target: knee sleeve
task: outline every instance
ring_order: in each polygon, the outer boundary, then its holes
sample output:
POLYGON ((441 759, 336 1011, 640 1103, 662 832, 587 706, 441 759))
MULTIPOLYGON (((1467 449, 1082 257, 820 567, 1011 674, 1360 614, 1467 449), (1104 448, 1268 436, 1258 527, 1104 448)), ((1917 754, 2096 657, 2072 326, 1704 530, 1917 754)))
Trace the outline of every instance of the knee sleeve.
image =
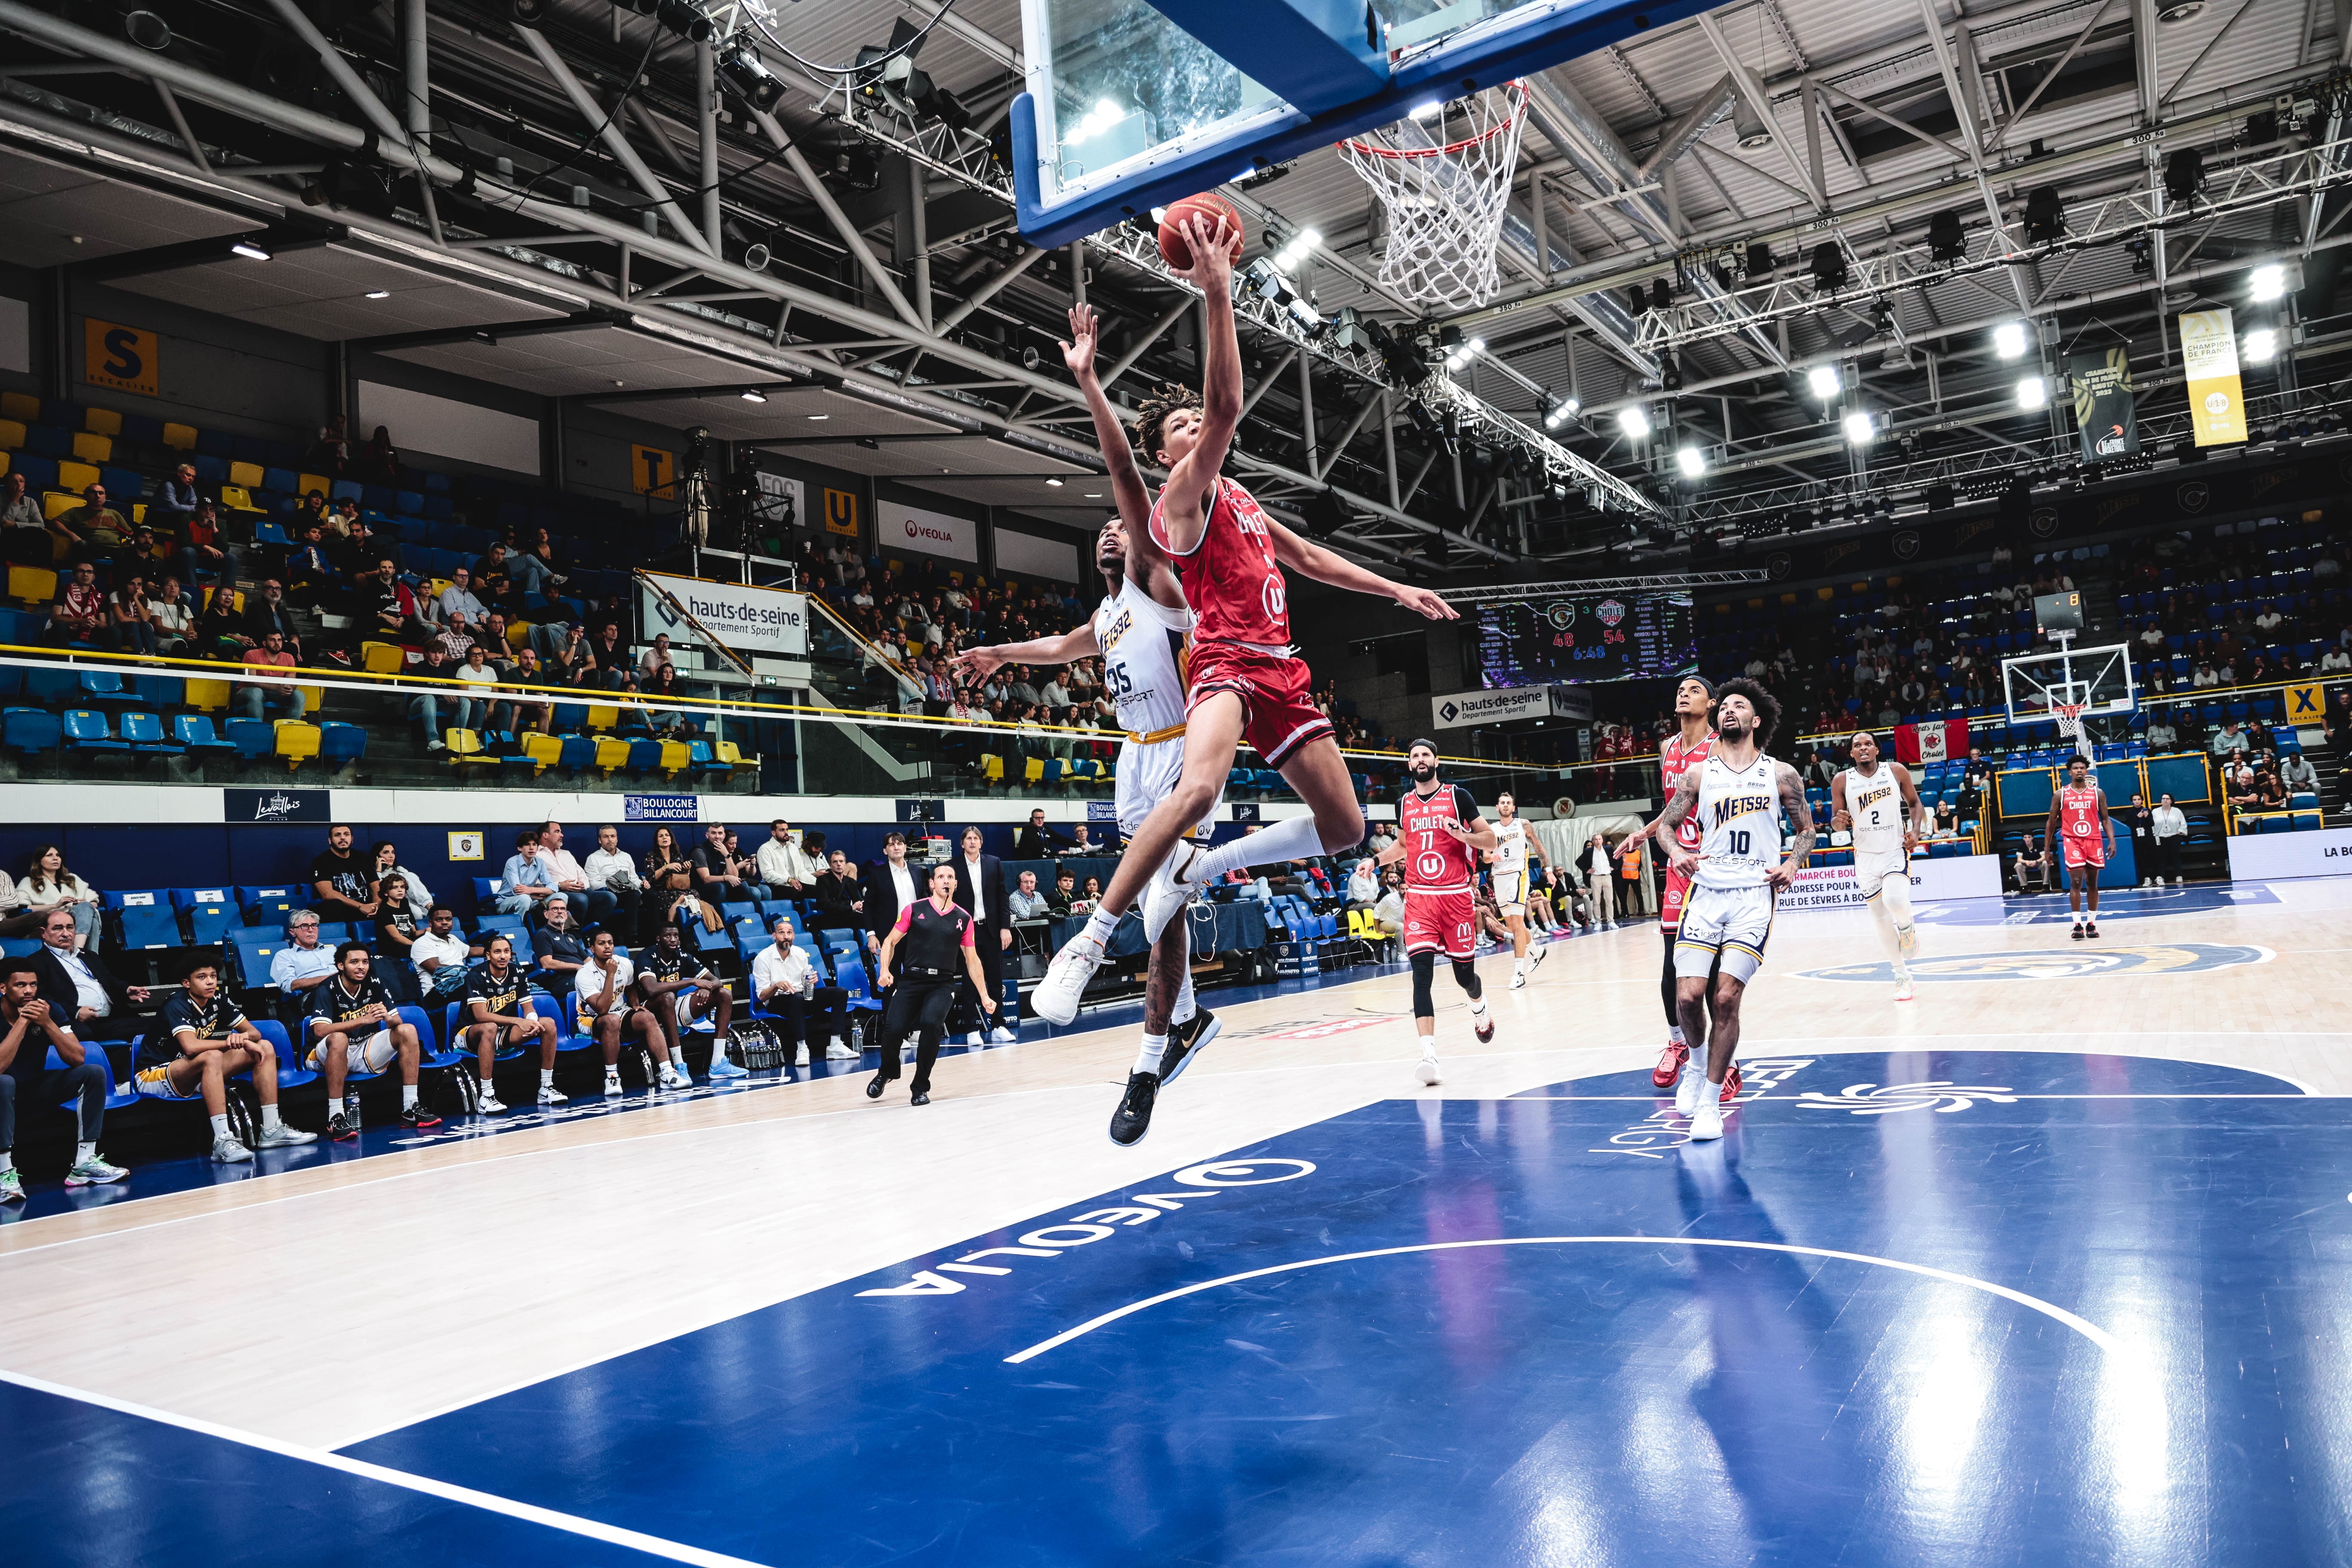
POLYGON ((1664 1012, 1670 1026, 1679 1026, 1681 1023, 1678 1008, 1674 933, 1669 931, 1664 944, 1661 979, 1661 993, 1664 1012))
POLYGON ((1466 994, 1475 1001, 1482 996, 1482 984, 1474 963, 1454 959, 1452 964, 1454 978, 1466 994))
POLYGON ((1879 900, 1885 907, 1894 925, 1897 928, 1908 927, 1914 923, 1909 879, 1906 872, 1891 874, 1882 882, 1879 900))
POLYGON ((1411 959, 1413 991, 1413 1014, 1416 1018, 1434 1017, 1433 985, 1435 953, 1428 952, 1413 953, 1411 959))

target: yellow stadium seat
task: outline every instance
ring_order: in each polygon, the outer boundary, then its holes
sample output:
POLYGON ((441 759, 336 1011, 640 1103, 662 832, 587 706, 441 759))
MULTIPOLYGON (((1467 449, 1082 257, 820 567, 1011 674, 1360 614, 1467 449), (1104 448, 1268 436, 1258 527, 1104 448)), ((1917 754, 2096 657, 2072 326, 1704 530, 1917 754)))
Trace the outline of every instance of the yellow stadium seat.
POLYGON ((131 520, 134 525, 144 523, 147 508, 144 502, 139 502, 132 505, 130 509, 131 520))
POLYGON ((689 766, 691 759, 688 746, 683 742, 665 740, 660 742, 661 753, 659 767, 664 773, 673 775, 682 773, 689 766))
POLYGON ((983 780, 990 783, 1002 783, 1004 775, 1003 759, 997 754, 986 753, 982 758, 983 780))
POLYGON ((323 733, 319 726, 301 721, 279 721, 276 727, 276 752, 289 761, 290 771, 298 769, 301 762, 318 756, 323 733))
POLYGON ((163 444, 166 447, 177 450, 189 450, 195 447, 199 435, 194 428, 184 425, 166 422, 163 428, 163 444))
POLYGON ((507 638, 510 649, 519 650, 523 647, 529 637, 532 624, 525 622, 517 622, 508 626, 507 638))
POLYGON ((305 496, 315 490, 324 497, 331 491, 331 481, 323 476, 305 473, 300 475, 299 479, 301 494, 305 496))
POLYGON ((452 767, 462 771, 471 765, 487 765, 494 768, 499 765, 497 758, 483 754, 483 746, 479 734, 473 730, 453 728, 445 731, 445 742, 452 767))
MULTIPOLYGON (((610 731, 618 724, 619 706, 607 704, 591 704, 587 706, 584 728, 589 731, 610 731)), ((601 752, 598 764, 603 765, 601 752)))
POLYGON ((23 422, 11 418, 0 420, 0 447, 12 450, 23 447, 27 438, 26 426, 23 422))
POLYGON ((229 510, 258 512, 262 510, 254 503, 246 489, 233 485, 223 485, 220 489, 219 504, 229 510))
POLYGON ((0 450, 0 477, 4 477, 10 471, 12 458, 12 454, 4 450, 0 450))
POLYGON ((260 465, 241 461, 234 461, 229 465, 228 482, 246 489, 261 488, 265 483, 265 471, 260 465))
POLYGON ((377 641, 363 641, 362 645, 362 668, 370 673, 397 675, 402 673, 405 667, 405 653, 399 646, 377 641))
POLYGON ((85 411, 85 429, 89 432, 109 437, 119 437, 121 432, 121 415, 117 411, 97 407, 90 407, 85 411))
POLYGON ((747 764, 738 742, 722 740, 716 742, 714 752, 716 759, 731 766, 740 767, 747 764))
POLYGON ((103 464, 111 460, 111 437, 86 432, 74 433, 72 443, 76 457, 88 463, 103 464))
POLYGON ((58 483, 60 489, 71 491, 78 497, 90 486, 100 483, 101 476, 99 468, 84 462, 67 460, 58 464, 58 483))
POLYGON ((521 737, 522 751, 536 763, 535 771, 541 773, 556 764, 560 757, 562 742, 558 737, 537 732, 528 732, 521 737))
POLYGON ((230 704, 231 684, 228 680, 190 678, 185 683, 184 699, 189 706, 206 712, 224 710, 230 704))
POLYGON ((0 416, 23 424, 38 424, 40 417, 40 400, 36 396, 22 393, 12 392, 0 395, 0 416))
POLYGON ((596 743, 595 765, 608 774, 616 772, 627 764, 630 750, 630 742, 610 736, 598 737, 596 743))
POLYGON ((12 564, 8 571, 8 592, 11 598, 31 604, 45 605, 53 601, 57 592, 58 574, 48 569, 12 564))
POLYGON ((42 501, 45 518, 52 520, 83 504, 80 495, 57 491, 44 492, 42 501))
POLYGON ((321 686, 297 682, 296 689, 304 698, 306 715, 315 715, 322 710, 327 695, 327 689, 321 686))
POLYGON ((1024 770, 1024 782, 1033 785, 1042 783, 1045 764, 1042 759, 1033 757, 1025 760, 1024 770))

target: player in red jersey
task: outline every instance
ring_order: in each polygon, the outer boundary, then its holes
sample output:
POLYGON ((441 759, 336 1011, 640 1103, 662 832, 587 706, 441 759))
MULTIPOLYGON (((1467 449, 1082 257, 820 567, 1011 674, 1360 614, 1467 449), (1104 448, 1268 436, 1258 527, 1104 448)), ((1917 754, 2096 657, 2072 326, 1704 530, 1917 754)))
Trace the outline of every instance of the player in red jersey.
POLYGON ((1413 1009, 1423 1053, 1415 1075, 1425 1087, 1441 1082, 1434 1033, 1433 968, 1440 951, 1452 961, 1454 978, 1468 996, 1475 1034, 1481 1045, 1491 1041, 1495 1031, 1474 962, 1477 931, 1474 902, 1475 851, 1494 849, 1497 840, 1465 788, 1438 783, 1438 757, 1432 742, 1416 739, 1408 750, 1408 769, 1415 784, 1399 801, 1399 838, 1378 858, 1382 866, 1402 860, 1406 867, 1403 941, 1413 978, 1413 1009))
MULTIPOLYGON (((1689 877, 1674 869, 1668 854, 1659 917, 1664 952, 1661 986, 1662 997, 1668 1022, 1668 1041, 1652 1074, 1654 1089, 1675 1089, 1693 1046, 1704 1048, 1706 1040, 1688 1040, 1677 1007, 1674 957, 1683 910, 1690 888, 1689 877)), ((1685 772, 1704 763, 1718 738, 1711 726, 1715 702, 1712 686, 1702 678, 1692 674, 1679 681, 1674 704, 1680 732, 1662 742, 1659 752, 1664 801, 1671 801, 1685 772)), ((1694 855, 1700 847, 1702 834, 1697 823, 1687 819, 1672 834, 1664 827, 1663 814, 1641 832, 1667 847, 1671 836, 1694 855)), ((1726 1102, 1737 1098, 1738 1088, 1736 1062, 1726 1080, 1726 1102)))
POLYGON ((1220 475, 1242 413, 1241 363, 1232 307, 1232 234, 1222 216, 1213 227, 1194 217, 1181 224, 1195 261, 1184 276, 1205 295, 1203 395, 1171 388, 1141 405, 1137 442, 1170 476, 1150 512, 1148 543, 1129 547, 1163 552, 1173 563, 1193 616, 1183 765, 1180 781, 1129 840, 1118 868, 1086 929, 1064 945, 1029 1001, 1034 1013, 1055 1024, 1069 1024, 1120 915, 1150 886, 1144 914, 1147 940, 1154 940, 1198 887, 1239 865, 1298 859, 1346 849, 1362 841, 1365 823, 1330 723, 1311 702, 1309 674, 1290 646, 1284 566, 1322 582, 1391 599, 1432 619, 1456 619, 1456 611, 1431 591, 1391 582, 1305 540, 1265 515, 1245 488, 1220 475), (1312 810, 1210 852, 1176 842, 1210 812, 1244 740, 1280 773, 1312 810))
POLYGON ((2116 829, 2101 786, 2090 775, 2089 761, 2079 754, 2068 761, 2066 783, 2054 792, 2047 821, 2048 842, 2063 842, 2074 941, 2097 938, 2096 915, 2099 900, 2099 876, 2115 851, 2116 829), (2087 884, 2089 918, 2086 925, 2082 907, 2087 884))

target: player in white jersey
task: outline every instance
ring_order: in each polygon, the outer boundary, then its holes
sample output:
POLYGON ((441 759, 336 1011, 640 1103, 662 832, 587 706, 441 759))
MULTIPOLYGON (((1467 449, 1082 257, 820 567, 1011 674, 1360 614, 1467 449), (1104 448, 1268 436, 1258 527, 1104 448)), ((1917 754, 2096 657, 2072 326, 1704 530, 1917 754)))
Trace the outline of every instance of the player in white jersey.
POLYGON ((1548 948, 1536 948, 1530 963, 1530 936, 1524 915, 1535 864, 1543 861, 1541 847, 1524 820, 1517 817, 1515 797, 1507 790, 1497 796, 1497 817, 1493 826, 1497 846, 1486 856, 1491 865, 1492 896, 1511 933, 1515 961, 1511 989, 1521 989, 1548 952, 1548 948))
POLYGON ((1851 742, 1851 766, 1840 772, 1832 782, 1832 829, 1850 831, 1859 888, 1894 965, 1897 1002, 1913 1000, 1916 989, 1906 962, 1916 951, 1916 936, 1911 903, 1908 857, 1925 831, 1926 811, 1906 767, 1882 759, 1873 732, 1856 731, 1851 742))
MULTIPOLYGON (((1120 834, 1131 839, 1156 805, 1173 792, 1182 773, 1187 694, 1182 649, 1194 623, 1175 573, 1150 536, 1150 500, 1123 427, 1092 370, 1098 326, 1092 308, 1079 305, 1068 312, 1073 339, 1062 344, 1066 363, 1087 399, 1119 510, 1097 533, 1097 563, 1108 594, 1090 622, 1059 637, 973 649, 959 658, 957 668, 978 680, 1006 662, 1056 664, 1099 653, 1106 690, 1117 706, 1125 738, 1115 765, 1115 796, 1120 834)), ((1213 1014, 1195 1003, 1190 968, 1188 921, 1172 920, 1153 942, 1146 979, 1143 1042, 1108 1131, 1113 1142, 1129 1146, 1147 1135, 1158 1090, 1181 1074, 1221 1030, 1213 1014)), ((1196 831, 1205 836, 1222 793, 1211 802, 1196 831)), ((1189 844, 1181 837, 1170 853, 1184 853, 1189 844)))
POLYGON ((1676 1110, 1689 1118, 1693 1142, 1722 1137, 1721 1088, 1738 1047, 1741 994, 1761 964, 1778 892, 1790 887, 1814 841, 1815 830, 1797 771, 1763 752, 1780 716, 1779 704, 1759 683, 1742 678, 1725 682, 1717 691, 1717 726, 1719 737, 1703 765, 1685 772, 1662 817, 1662 837, 1676 871, 1693 879, 1675 951, 1678 1005, 1686 1036, 1696 1040, 1706 1024, 1707 1059, 1702 1068, 1695 1050, 1677 1087, 1676 1110), (1704 836, 1696 853, 1673 835, 1685 819, 1696 819, 1704 836), (1793 828, 1786 852, 1780 849, 1780 823, 1784 814, 1793 828))

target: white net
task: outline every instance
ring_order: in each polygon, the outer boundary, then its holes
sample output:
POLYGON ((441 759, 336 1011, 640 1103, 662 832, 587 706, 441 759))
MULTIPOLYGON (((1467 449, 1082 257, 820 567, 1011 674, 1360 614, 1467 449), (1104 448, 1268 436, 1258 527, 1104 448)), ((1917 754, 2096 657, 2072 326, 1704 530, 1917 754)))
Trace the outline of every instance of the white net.
POLYGON ((2059 735, 2073 739, 2078 734, 2084 705, 2075 703, 2059 703, 2053 705, 2052 710, 2059 735))
POLYGON ((1423 118, 1410 117, 1338 145, 1341 154, 1381 198, 1390 232, 1379 281, 1387 291, 1412 302, 1463 307, 1484 304, 1499 288, 1496 252, 1525 119, 1525 90, 1515 81, 1454 101, 1423 118))

